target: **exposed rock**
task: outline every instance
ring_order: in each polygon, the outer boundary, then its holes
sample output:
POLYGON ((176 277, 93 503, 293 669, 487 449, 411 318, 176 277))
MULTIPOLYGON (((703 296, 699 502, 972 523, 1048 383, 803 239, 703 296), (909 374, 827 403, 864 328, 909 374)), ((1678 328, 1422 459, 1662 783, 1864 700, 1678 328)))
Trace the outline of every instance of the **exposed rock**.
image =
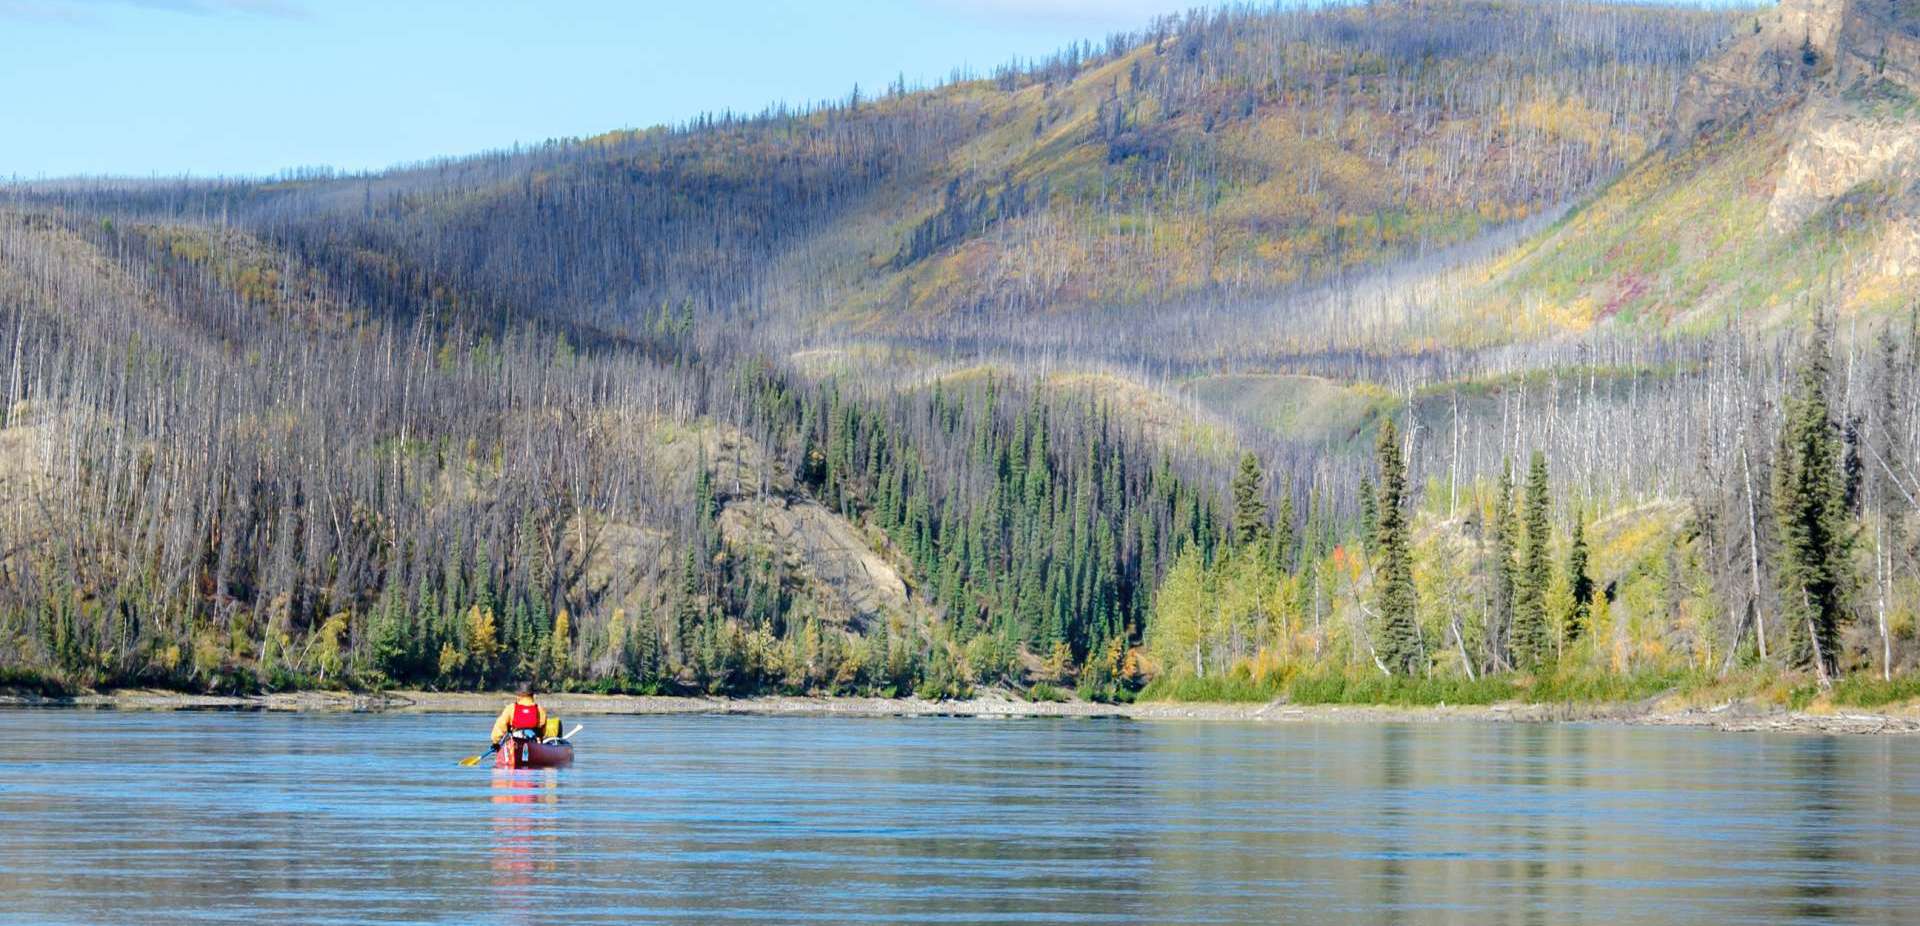
MULTIPOLYGON (((763 557, 777 566, 791 590, 817 605, 812 614, 825 622, 860 634, 885 615, 911 615, 914 606, 904 579, 885 553, 886 538, 873 535, 815 500, 753 439, 734 428, 705 424, 690 429, 664 425, 651 440, 655 472, 678 481, 676 490, 691 496, 698 471, 704 466, 712 478, 712 489, 717 505, 716 524, 729 556, 763 557)), ((663 587, 671 582, 666 568, 680 551, 660 547, 666 535, 615 526, 601 528, 607 540, 589 571, 589 581, 608 588, 619 588, 620 577, 634 571, 659 577, 635 583, 631 611, 662 602, 663 587)))
MULTIPOLYGON (((701 466, 709 472, 718 509, 715 521, 728 556, 762 558, 776 564, 790 591, 815 604, 810 613, 825 624, 861 634, 886 615, 912 616, 913 604, 905 581, 883 551, 884 542, 813 499, 754 440, 735 429, 707 424, 690 427, 664 422, 623 426, 647 431, 642 443, 659 478, 674 481, 673 491, 691 496, 701 466)), ((579 563, 579 587, 584 597, 603 609, 622 608, 632 617, 663 614, 673 604, 682 548, 674 544, 671 533, 637 513, 624 520, 574 515, 563 528, 570 559, 579 563)))
POLYGON ((606 609, 621 609, 636 617, 664 610, 666 601, 664 593, 676 562, 670 534, 656 527, 622 521, 595 519, 585 521, 577 514, 569 522, 563 539, 582 564, 578 588, 588 600, 604 603, 606 609))
POLYGON ((1880 117, 1861 107, 1822 97, 1808 103, 1767 214, 1768 228, 1777 233, 1787 233, 1834 201, 1869 182, 1879 181, 1902 191, 1920 179, 1920 123, 1909 116, 1880 117))
POLYGON ((1776 9, 1756 11, 1754 31, 1734 38, 1724 50, 1695 69, 1684 82, 1677 99, 1667 138, 1668 145, 1683 145, 1739 122, 1784 110, 1804 97, 1812 83, 1822 55, 1830 59, 1847 0, 1784 0, 1776 9))
POLYGON ((1913 0, 1784 0, 1775 9, 1756 12, 1751 31, 1744 31, 1688 78, 1677 101, 1667 141, 1670 146, 1685 146, 1740 125, 1777 120, 1791 140, 1768 206, 1766 230, 1787 235, 1845 197, 1862 195, 1884 230, 1871 258, 1871 272, 1897 279, 1920 271, 1920 241, 1915 240, 1915 189, 1920 180, 1920 3, 1913 0))
POLYGON ((896 570, 874 550, 853 526, 811 499, 770 496, 763 499, 728 499, 724 504, 718 523, 729 544, 771 551, 794 576, 813 588, 816 597, 839 606, 856 630, 886 614, 907 608, 907 588, 896 570))
POLYGON ((1855 86, 1868 82, 1884 80, 1901 87, 1910 93, 1920 93, 1920 3, 1908 0, 1824 0, 1827 5, 1845 7, 1838 15, 1837 36, 1825 51, 1835 60, 1835 82, 1842 86, 1855 86))
POLYGON ((1752 30, 1736 35, 1721 52, 1698 67, 1686 80, 1677 100, 1667 140, 1669 144, 1684 144, 1745 119, 1783 112, 1810 93, 1830 96, 1884 82, 1911 94, 1920 94, 1920 4, 1910 0, 1783 0, 1775 9, 1755 11, 1752 30))
POLYGON ((1877 245, 1873 257, 1878 273, 1888 277, 1901 277, 1914 272, 1920 265, 1920 204, 1910 202, 1914 197, 1909 197, 1910 201, 1904 211, 1905 215, 1889 224, 1877 245))
POLYGON ((817 600, 829 608, 821 617, 836 623, 842 618, 856 632, 886 614, 902 612, 908 605, 907 587, 901 576, 860 529, 796 488, 789 475, 769 465, 759 445, 731 428, 709 431, 706 446, 720 508, 717 523, 729 548, 771 556, 817 600))

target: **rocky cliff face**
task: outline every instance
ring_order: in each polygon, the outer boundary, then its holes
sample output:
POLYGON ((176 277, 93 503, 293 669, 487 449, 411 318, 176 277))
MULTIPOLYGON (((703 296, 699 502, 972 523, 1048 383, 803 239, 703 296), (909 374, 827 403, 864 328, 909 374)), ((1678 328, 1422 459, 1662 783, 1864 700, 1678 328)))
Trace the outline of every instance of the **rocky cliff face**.
POLYGON ((1842 86, 1883 80, 1896 84, 1910 93, 1920 94, 1920 0, 1825 0, 1825 5, 1839 7, 1838 11, 1828 11, 1821 24, 1835 36, 1826 52, 1835 60, 1837 82, 1842 86))
POLYGON ((1787 233, 1842 198, 1861 190, 1887 199, 1889 205, 1898 205, 1920 177, 1920 126, 1911 113, 1883 113, 1829 98, 1810 101, 1802 113, 1767 215, 1768 228, 1775 233, 1787 233))
POLYGON ((1766 213, 1767 231, 1787 234, 1846 198, 1885 219, 1886 231, 1874 257, 1879 273, 1905 277, 1920 271, 1920 142, 1920 0, 1785 0, 1775 9, 1756 13, 1751 29, 1691 76, 1677 102, 1668 145, 1685 146, 1715 134, 1778 120, 1791 140, 1766 213))
POLYGON ((1678 99, 1668 137, 1669 144, 1683 144, 1706 133, 1730 127, 1747 120, 1782 114, 1810 99, 1852 92, 1856 97, 1872 90, 1920 96, 1920 0, 1783 0, 1776 8, 1755 12, 1751 27, 1689 76, 1678 99))
POLYGON ((746 435, 729 428, 714 428, 702 434, 720 508, 716 524, 733 555, 760 555, 778 564, 804 594, 823 607, 822 623, 864 633, 877 621, 910 609, 906 583, 879 546, 885 542, 816 501, 775 466, 770 465, 763 448, 746 435))
MULTIPOLYGON (((913 626, 924 623, 924 604, 914 599, 885 547, 886 541, 819 503, 773 462, 759 444, 737 429, 705 422, 689 427, 666 425, 645 440, 657 471, 678 481, 675 491, 691 496, 695 474, 703 465, 712 479, 718 507, 716 522, 727 556, 749 557, 775 565, 791 593, 805 599, 804 612, 820 619, 821 626, 859 634, 871 633, 877 622, 895 617, 913 626)), ((642 521, 579 520, 570 520, 563 535, 581 566, 580 587, 588 597, 635 615, 659 614, 672 607, 681 554, 670 531, 642 521)), ((0 465, 0 502, 6 501, 7 469, 0 465)), ((0 430, 0 451, 6 450, 9 432, 0 430)))
POLYGON ((1783 112, 1806 98, 1822 60, 1831 61, 1849 0, 1785 0, 1773 10, 1755 12, 1751 33, 1739 35, 1722 52, 1697 68, 1687 79, 1679 94, 1666 141, 1669 146, 1685 146, 1703 135, 1783 112))

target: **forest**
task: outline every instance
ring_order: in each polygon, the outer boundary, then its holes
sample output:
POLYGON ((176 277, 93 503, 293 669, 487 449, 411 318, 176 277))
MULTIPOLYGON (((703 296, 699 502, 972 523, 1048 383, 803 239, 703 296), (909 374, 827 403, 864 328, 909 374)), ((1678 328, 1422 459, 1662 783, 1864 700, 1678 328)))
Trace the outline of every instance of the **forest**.
POLYGON ((576 690, 746 696, 767 693, 1444 703, 1629 700, 1678 689, 1853 704, 1920 695, 1920 367, 1915 366, 1920 293, 1885 257, 1909 217, 1898 163, 1798 212, 1788 231, 1761 229, 1797 174, 1792 106, 1870 107, 1879 126, 1911 89, 1813 41, 1793 9, 1447 1, 1206 9, 948 82, 419 164, 377 173, 199 181, 43 181, 0 189, 0 685, 51 691, 138 685, 231 693, 320 687, 492 689, 525 681, 576 690), (1700 78, 1758 55, 1799 97, 1779 104, 1700 78), (1686 197, 1693 188, 1736 190, 1709 222, 1686 197), (1793 282, 1758 294, 1757 267, 1793 282))

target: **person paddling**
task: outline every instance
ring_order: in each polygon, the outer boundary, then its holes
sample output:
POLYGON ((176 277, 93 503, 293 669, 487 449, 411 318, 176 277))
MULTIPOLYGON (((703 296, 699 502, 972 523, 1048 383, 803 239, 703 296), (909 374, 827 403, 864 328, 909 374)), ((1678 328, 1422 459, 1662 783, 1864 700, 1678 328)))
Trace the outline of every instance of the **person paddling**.
POLYGON ((496 768, 557 768, 571 765, 573 748, 569 740, 582 729, 579 725, 562 736, 560 717, 548 712, 537 702, 530 684, 519 689, 514 700, 502 709, 493 726, 490 746, 485 752, 464 758, 458 764, 463 767, 474 767, 488 756, 498 753, 496 768), (509 738, 515 741, 512 747, 507 746, 509 738))
POLYGON ((499 748, 508 736, 537 739, 543 736, 547 718, 545 710, 535 700, 531 686, 525 686, 518 690, 514 701, 502 709, 492 729, 491 751, 499 748))

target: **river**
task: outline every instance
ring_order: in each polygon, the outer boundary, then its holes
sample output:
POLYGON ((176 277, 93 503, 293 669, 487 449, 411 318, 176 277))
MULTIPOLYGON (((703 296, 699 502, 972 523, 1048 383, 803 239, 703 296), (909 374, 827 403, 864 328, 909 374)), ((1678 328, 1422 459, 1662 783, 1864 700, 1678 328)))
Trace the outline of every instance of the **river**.
POLYGON ((1594 725, 1173 723, 1083 719, 1021 720, 681 716, 585 718, 574 769, 515 774, 454 765, 485 739, 486 716, 0 711, 0 923, 424 922, 1463 923, 1665 923, 1912 922, 1920 909, 1920 738, 1742 734, 1594 725))

